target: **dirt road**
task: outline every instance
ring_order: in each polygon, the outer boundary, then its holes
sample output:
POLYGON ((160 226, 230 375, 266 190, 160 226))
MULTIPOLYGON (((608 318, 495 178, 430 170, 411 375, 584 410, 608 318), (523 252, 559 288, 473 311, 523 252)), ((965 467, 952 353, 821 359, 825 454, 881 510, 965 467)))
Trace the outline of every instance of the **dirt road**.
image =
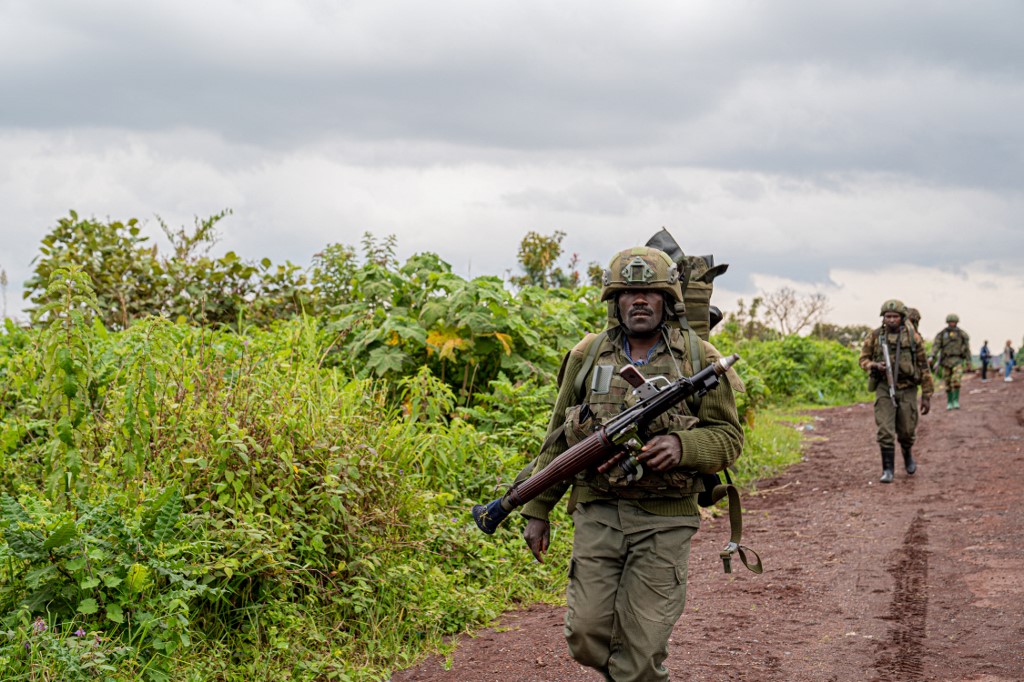
MULTIPOLYGON (((904 474, 899 453, 896 482, 879 485, 880 465, 870 404, 828 409, 808 415, 804 461, 759 486, 760 494, 745 496, 744 543, 758 550, 767 568, 759 577, 738 566, 730 576, 723 573, 717 553, 729 536, 726 517, 705 524, 693 543, 686 611, 676 627, 667 664, 673 679, 715 682, 738 680, 753 682, 894 681, 1007 682, 1024 679, 1024 374, 1012 383, 966 376, 959 410, 946 412, 944 395, 938 395, 934 412, 922 418, 916 455, 920 466, 913 478, 904 474)), ((496 629, 486 629, 460 642, 449 671, 437 657, 393 676, 392 682, 595 682, 602 678, 569 658, 562 635, 563 608, 537 606, 507 615, 496 629)))

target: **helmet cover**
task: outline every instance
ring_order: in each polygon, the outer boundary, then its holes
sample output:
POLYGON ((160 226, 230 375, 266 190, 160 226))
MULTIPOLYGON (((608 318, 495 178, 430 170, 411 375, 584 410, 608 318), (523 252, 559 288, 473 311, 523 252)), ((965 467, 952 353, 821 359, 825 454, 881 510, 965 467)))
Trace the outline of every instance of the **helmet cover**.
POLYGON ((665 252, 651 247, 633 247, 619 252, 613 257, 609 266, 603 273, 601 296, 602 302, 611 299, 623 291, 633 289, 655 290, 668 294, 675 303, 683 303, 683 298, 677 266, 665 252))
POLYGON ((891 299, 884 302, 881 307, 880 315, 884 316, 888 312, 895 312, 905 318, 907 315, 907 308, 902 301, 895 299, 891 299))

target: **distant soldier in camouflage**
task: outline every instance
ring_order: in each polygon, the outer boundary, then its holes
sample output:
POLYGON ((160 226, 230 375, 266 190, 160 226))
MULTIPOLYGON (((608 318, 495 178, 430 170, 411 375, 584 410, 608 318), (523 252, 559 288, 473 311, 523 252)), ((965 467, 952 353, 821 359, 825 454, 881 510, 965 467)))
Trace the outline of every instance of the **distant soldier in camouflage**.
POLYGON ((932 348, 931 365, 942 378, 947 398, 947 410, 960 409, 959 398, 963 372, 971 368, 971 354, 969 344, 969 335, 963 330, 958 328, 959 318, 955 313, 946 316, 947 327, 936 335, 932 348))
POLYGON ((870 373, 869 387, 876 392, 874 412, 877 429, 877 441, 880 447, 883 472, 880 482, 891 483, 894 475, 895 441, 899 441, 907 474, 913 476, 917 466, 912 454, 918 420, 918 386, 921 387, 920 415, 930 412, 930 399, 934 389, 923 340, 912 325, 905 324, 908 310, 901 301, 893 299, 885 302, 881 309, 883 324, 868 335, 864 342, 859 361, 861 367, 870 373), (889 376, 891 372, 894 390, 890 391, 889 376), (885 346, 888 349, 889 366, 887 370, 885 346))
POLYGON ((920 333, 920 326, 921 314, 919 310, 915 308, 911 307, 907 309, 907 319, 912 323, 913 327, 916 332, 920 333))

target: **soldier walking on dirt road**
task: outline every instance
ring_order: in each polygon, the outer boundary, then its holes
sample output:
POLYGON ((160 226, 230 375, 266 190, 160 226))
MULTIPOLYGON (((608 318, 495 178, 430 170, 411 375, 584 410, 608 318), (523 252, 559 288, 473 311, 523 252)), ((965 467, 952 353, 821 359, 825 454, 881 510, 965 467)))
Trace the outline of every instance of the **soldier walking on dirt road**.
POLYGON ((933 343, 932 350, 931 365, 937 373, 941 373, 943 384, 947 397, 947 410, 960 409, 959 401, 962 375, 965 370, 970 369, 971 355, 969 344, 969 335, 963 330, 958 328, 959 319, 958 315, 952 313, 946 316, 947 327, 937 334, 933 343))
MULTIPOLYGON (((697 495, 703 488, 698 472, 715 473, 732 464, 742 451, 743 435, 730 382, 724 381, 694 406, 682 401, 651 424, 652 436, 638 455, 643 472, 636 476, 598 469, 581 472, 571 482, 570 511, 575 525, 564 632, 571 655, 581 664, 598 670, 606 680, 658 682, 670 679, 664 664, 672 629, 684 609, 691 539, 700 524, 697 495)), ((558 455, 593 432, 591 428, 616 414, 632 389, 617 370, 632 363, 650 377, 665 376, 670 382, 691 374, 703 355, 708 364, 720 358, 717 350, 690 330, 667 324, 669 314, 684 301, 678 271, 670 256, 655 248, 639 247, 619 252, 605 272, 601 301, 611 301, 608 332, 590 340, 595 356, 589 370, 584 360, 590 352, 587 338, 567 355, 549 433, 565 429, 540 455, 534 473, 541 471, 558 455), (583 372, 583 401, 576 393, 575 378, 583 372)), ((549 547, 549 513, 570 486, 569 480, 537 496, 521 509, 528 520, 523 537, 538 562, 549 547)))
POLYGON ((882 305, 883 324, 869 334, 865 340, 859 360, 860 366, 869 373, 869 388, 875 391, 874 415, 877 428, 877 441, 880 446, 883 472, 880 482, 891 483, 894 477, 895 441, 899 440, 907 474, 912 476, 917 468, 912 453, 918 420, 918 385, 921 389, 920 414, 927 414, 930 410, 930 399, 934 389, 922 338, 911 325, 906 324, 907 308, 902 302, 891 298, 882 305))

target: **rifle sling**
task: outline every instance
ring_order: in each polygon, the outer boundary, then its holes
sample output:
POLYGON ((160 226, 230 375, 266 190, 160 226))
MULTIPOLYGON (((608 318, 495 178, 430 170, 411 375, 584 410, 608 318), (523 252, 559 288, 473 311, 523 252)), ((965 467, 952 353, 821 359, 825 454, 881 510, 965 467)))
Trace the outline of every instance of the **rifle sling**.
POLYGON ((738 489, 732 484, 731 477, 725 470, 727 483, 715 487, 712 492, 712 499, 717 501, 727 496, 728 500, 730 523, 730 542, 720 553, 725 573, 731 573, 731 556, 734 552, 738 554, 743 565, 756 574, 760 574, 764 571, 759 555, 752 549, 741 544, 742 538, 742 514, 738 489), (748 560, 747 553, 753 555, 753 561, 748 560))

